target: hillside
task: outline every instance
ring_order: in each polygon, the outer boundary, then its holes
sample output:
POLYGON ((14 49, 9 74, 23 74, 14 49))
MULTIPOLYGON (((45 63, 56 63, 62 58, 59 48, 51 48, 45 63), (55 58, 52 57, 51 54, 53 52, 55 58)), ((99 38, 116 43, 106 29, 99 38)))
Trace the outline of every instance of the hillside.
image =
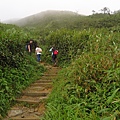
POLYGON ((39 36, 40 34, 41 33, 48 34, 50 30, 51 31, 55 31, 62 28, 74 30, 81 30, 91 28, 111 28, 116 26, 117 28, 120 24, 120 19, 119 21, 120 15, 118 11, 118 13, 109 15, 110 14, 101 14, 103 13, 98 14, 94 14, 89 16, 81 15, 77 13, 69 11, 61 11, 50 10, 42 12, 41 12, 37 14, 32 15, 19 20, 13 23, 16 25, 22 27, 28 28, 29 30, 33 30, 31 31, 33 34, 33 31, 38 34, 39 36))
POLYGON ((37 25, 36 26, 39 24, 39 25, 45 23, 43 24, 47 24, 53 21, 53 20, 57 22, 61 21, 68 22, 68 20, 73 19, 73 18, 78 16, 82 16, 84 15, 80 15, 74 12, 68 11, 59 11, 53 10, 49 10, 47 11, 41 12, 37 14, 32 15, 19 20, 13 23, 16 25, 21 26, 30 26, 28 27, 33 26, 37 25))

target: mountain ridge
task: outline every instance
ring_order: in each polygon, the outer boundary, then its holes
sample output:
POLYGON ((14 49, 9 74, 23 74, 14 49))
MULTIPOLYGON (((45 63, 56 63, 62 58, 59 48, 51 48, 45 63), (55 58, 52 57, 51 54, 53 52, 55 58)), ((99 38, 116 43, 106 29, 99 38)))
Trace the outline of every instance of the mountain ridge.
POLYGON ((66 11, 52 10, 46 10, 48 11, 43 11, 39 13, 34 14, 26 17, 22 18, 21 19, 10 22, 8 23, 13 24, 20 26, 27 26, 37 24, 41 22, 42 21, 50 19, 48 20, 50 21, 54 19, 58 20, 63 18, 63 17, 67 19, 71 18, 69 17, 79 16, 83 16, 85 15, 81 15, 75 12, 70 11, 66 11))

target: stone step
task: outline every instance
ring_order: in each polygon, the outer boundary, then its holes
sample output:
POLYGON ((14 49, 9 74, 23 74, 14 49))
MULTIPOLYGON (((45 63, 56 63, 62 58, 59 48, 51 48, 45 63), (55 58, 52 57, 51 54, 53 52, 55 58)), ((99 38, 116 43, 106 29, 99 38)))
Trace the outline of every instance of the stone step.
POLYGON ((30 91, 26 92, 21 93, 26 96, 30 96, 34 97, 45 96, 49 94, 51 92, 45 91, 30 91))
POLYGON ((18 102, 24 102, 30 104, 38 104, 44 100, 47 99, 47 96, 37 97, 26 96, 22 96, 22 97, 15 100, 18 102))
POLYGON ((18 117, 13 117, 9 119, 11 120, 40 120, 40 118, 39 117, 31 116, 26 118, 18 117))
POLYGON ((33 87, 29 87, 24 91, 37 91, 35 90, 40 91, 45 89, 45 87, 35 86, 31 86, 33 87))
POLYGON ((46 74, 43 74, 43 76, 45 76, 49 77, 47 76, 52 77, 58 75, 56 74, 55 74, 51 73, 53 74, 48 73, 44 73, 46 74))
POLYGON ((35 83, 52 83, 52 80, 47 79, 49 80, 44 80, 43 79, 35 81, 35 83))
POLYGON ((30 86, 32 87, 33 86, 37 86, 46 87, 44 88, 52 87, 52 83, 34 83, 30 86))
POLYGON ((51 80, 55 78, 56 77, 54 77, 42 76, 42 78, 40 79, 45 80, 51 80))
POLYGON ((56 76, 59 71, 55 69, 54 71, 48 71, 42 75, 46 76, 44 75, 49 76, 56 76))

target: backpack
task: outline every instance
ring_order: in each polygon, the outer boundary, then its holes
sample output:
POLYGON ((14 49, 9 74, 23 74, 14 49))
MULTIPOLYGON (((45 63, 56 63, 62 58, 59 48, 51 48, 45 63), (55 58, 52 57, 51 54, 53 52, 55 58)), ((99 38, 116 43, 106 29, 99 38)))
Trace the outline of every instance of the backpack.
POLYGON ((28 44, 25 45, 25 50, 28 51, 28 44))
POLYGON ((54 50, 53 54, 56 55, 58 54, 58 50, 54 50))

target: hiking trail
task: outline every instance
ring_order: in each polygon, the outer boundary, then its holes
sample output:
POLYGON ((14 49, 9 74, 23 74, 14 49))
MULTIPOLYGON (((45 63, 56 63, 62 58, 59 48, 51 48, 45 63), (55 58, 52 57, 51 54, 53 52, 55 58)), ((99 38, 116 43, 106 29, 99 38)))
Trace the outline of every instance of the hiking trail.
POLYGON ((44 115, 45 109, 46 99, 47 99, 49 94, 51 93, 53 81, 57 74, 60 69, 59 67, 54 67, 50 65, 47 65, 43 64, 47 69, 47 71, 43 74, 39 80, 37 80, 29 86, 29 87, 22 91, 21 97, 16 99, 17 103, 8 111, 8 113, 7 117, 2 120, 40 120, 40 118, 44 115))

